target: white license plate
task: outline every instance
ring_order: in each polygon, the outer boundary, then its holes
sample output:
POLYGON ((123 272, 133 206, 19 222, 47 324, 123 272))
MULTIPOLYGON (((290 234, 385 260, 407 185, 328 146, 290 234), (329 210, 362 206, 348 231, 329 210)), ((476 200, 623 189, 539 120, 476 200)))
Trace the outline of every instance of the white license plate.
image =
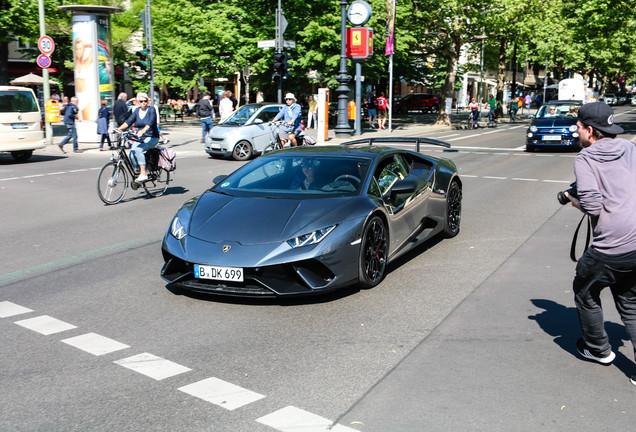
POLYGON ((208 147, 212 148, 210 149, 219 150, 221 149, 221 146, 220 145, 212 144, 208 147))
POLYGON ((195 278, 208 279, 238 282, 243 282, 243 268, 212 266, 198 265, 194 265, 195 278))
POLYGON ((548 141, 560 141, 561 139, 561 135, 544 135, 543 138, 543 140, 548 141))
POLYGON ((15 123, 10 125, 13 127, 11 128, 16 129, 26 129, 28 128, 28 124, 24 123, 15 123))

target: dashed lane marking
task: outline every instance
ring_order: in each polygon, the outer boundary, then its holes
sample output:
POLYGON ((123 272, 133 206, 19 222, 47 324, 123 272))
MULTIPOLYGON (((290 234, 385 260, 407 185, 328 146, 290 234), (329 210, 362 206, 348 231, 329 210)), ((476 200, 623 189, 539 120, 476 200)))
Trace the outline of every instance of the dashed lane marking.
POLYGON ((156 380, 161 380, 190 371, 192 369, 154 355, 149 353, 143 353, 134 356, 115 361, 115 363, 156 380))
POLYGON ((62 342, 94 355, 99 356, 107 354, 124 349, 129 348, 129 346, 114 340, 95 333, 90 333, 82 335, 62 340, 62 342))
POLYGON ((255 420, 258 422, 271 427, 282 432, 358 432, 357 430, 339 424, 332 426, 332 421, 317 415, 292 406, 288 406, 284 408, 255 420))
MULTIPOLYGON (((180 391, 229 410, 233 410, 265 398, 266 396, 243 388, 217 378, 212 377, 178 388, 180 391)), ((292 406, 291 405, 255 420, 283 432, 357 432, 357 430, 338 424, 320 416, 292 406)), ((191 371, 191 369, 149 353, 143 353, 113 362, 156 380, 160 380, 191 371)), ((62 342, 94 355, 99 356, 131 347, 109 338, 93 333, 82 335, 61 340, 62 342)), ((18 325, 45 335, 66 331, 77 327, 46 315, 14 322, 18 325)), ((4 318, 32 312, 33 310, 8 301, 0 301, 0 318, 4 318)))
POLYGON ((46 315, 37 317, 15 322, 18 325, 44 335, 49 335, 62 332, 76 328, 76 326, 46 315))
POLYGON ((16 304, 8 301, 0 302, 0 318, 5 318, 27 313, 33 312, 33 310, 16 304))
POLYGON ((181 391, 229 410, 233 410, 261 399, 266 396, 248 390, 217 378, 213 377, 178 388, 181 391))

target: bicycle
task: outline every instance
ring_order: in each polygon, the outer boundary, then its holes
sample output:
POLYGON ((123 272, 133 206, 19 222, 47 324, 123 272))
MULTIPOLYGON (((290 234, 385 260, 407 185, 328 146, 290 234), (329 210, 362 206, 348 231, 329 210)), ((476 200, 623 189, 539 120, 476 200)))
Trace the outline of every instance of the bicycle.
POLYGON ((273 151, 280 150, 284 148, 282 141, 279 134, 280 126, 285 123, 282 121, 277 121, 273 123, 275 127, 270 129, 272 134, 270 140, 270 144, 263 150, 263 154, 273 151))
POLYGON ((100 170, 97 181, 97 190, 99 198, 106 204, 116 204, 123 199, 129 185, 134 191, 142 186, 149 197, 157 197, 164 194, 170 181, 170 173, 158 166, 159 149, 155 148, 146 151, 146 164, 148 180, 144 181, 140 184, 134 181, 136 174, 130 158, 125 149, 127 143, 140 140, 131 130, 117 132, 117 154, 113 154, 110 160, 100 170))

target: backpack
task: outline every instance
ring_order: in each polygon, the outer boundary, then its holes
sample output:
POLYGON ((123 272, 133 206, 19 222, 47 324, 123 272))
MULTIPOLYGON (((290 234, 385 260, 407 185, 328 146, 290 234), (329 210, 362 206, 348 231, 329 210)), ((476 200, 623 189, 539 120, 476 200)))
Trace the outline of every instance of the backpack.
POLYGON ((381 97, 377 99, 377 104, 378 108, 383 110, 386 109, 387 105, 387 100, 383 97, 381 97))
POLYGON ((314 145, 316 144, 316 140, 312 137, 308 135, 305 135, 304 138, 304 144, 307 145, 314 145))
POLYGON ((176 152, 171 148, 160 148, 158 166, 162 168, 168 172, 174 171, 176 168, 176 152))

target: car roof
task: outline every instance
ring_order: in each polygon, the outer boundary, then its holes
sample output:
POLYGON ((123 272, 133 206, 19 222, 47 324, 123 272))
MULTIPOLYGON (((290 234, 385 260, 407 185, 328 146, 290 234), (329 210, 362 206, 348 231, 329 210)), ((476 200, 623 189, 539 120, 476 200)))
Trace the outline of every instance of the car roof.
POLYGON ((582 104, 582 100, 552 100, 548 102, 547 101, 546 105, 559 104, 571 105, 576 104, 582 104))

